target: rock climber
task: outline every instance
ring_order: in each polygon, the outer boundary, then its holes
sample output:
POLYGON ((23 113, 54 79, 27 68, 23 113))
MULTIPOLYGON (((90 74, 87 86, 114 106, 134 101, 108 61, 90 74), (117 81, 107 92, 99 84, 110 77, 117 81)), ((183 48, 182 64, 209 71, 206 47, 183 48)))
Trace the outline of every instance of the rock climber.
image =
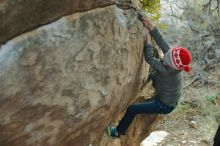
POLYGON ((144 24, 147 28, 146 36, 144 42, 144 56, 146 61, 156 72, 151 76, 155 89, 156 93, 154 97, 150 100, 142 103, 137 103, 129 106, 127 109, 125 114, 117 126, 115 127, 111 125, 106 128, 107 134, 113 137, 120 137, 120 135, 125 135, 127 130, 137 114, 149 113, 147 114, 167 114, 174 110, 177 105, 179 98, 180 100, 182 85, 182 79, 183 69, 188 73, 191 69, 190 64, 192 60, 191 52, 187 49, 182 47, 176 47, 172 48, 164 38, 162 34, 149 18, 148 16, 139 13, 139 18, 144 24), (157 44, 162 50, 164 54, 164 57, 161 61, 154 57, 154 53, 152 44, 151 39, 151 35, 157 44))

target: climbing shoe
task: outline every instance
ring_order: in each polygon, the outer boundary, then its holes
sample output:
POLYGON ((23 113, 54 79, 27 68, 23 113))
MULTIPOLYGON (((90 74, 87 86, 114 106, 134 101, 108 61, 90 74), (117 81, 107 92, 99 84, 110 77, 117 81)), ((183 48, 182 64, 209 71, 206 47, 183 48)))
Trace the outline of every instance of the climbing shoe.
POLYGON ((108 135, 114 138, 120 137, 119 136, 119 135, 116 128, 115 127, 110 125, 111 126, 108 126, 105 130, 105 131, 107 134, 108 135))

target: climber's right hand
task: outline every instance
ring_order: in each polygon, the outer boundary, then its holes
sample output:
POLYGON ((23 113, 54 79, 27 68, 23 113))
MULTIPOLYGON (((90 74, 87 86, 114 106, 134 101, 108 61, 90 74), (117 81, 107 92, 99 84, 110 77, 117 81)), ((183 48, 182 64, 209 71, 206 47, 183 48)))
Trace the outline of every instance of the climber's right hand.
POLYGON ((148 17, 145 13, 141 11, 137 11, 137 15, 138 19, 144 23, 144 20, 148 17))
POLYGON ((137 12, 138 16, 137 16, 139 20, 143 22, 147 28, 151 31, 153 30, 155 26, 150 19, 145 13, 139 11, 137 12))

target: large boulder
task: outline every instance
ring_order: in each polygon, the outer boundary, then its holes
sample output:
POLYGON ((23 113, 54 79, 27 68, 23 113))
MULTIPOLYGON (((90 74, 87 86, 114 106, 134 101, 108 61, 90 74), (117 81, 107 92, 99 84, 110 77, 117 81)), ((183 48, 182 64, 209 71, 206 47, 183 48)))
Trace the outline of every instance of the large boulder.
MULTIPOLYGON (((134 9, 123 10, 114 5, 101 8, 97 8, 84 12, 76 13, 64 17, 54 22, 23 34, 9 41, 0 48, 0 146, 86 146, 90 145, 95 146, 99 146, 112 145, 112 141, 107 140, 103 137, 105 127, 110 123, 120 118, 129 104, 137 99, 148 73, 148 66, 145 62, 143 56, 143 33, 144 29, 142 23, 137 20, 134 9)), ((138 145, 140 141, 134 138, 141 136, 136 136, 128 135, 128 138, 116 145, 132 146, 138 145)), ((138 134, 141 130, 146 132, 150 124, 142 120, 142 126, 138 128, 134 126, 133 131, 138 134)), ((145 95, 150 95, 147 90, 145 95)))

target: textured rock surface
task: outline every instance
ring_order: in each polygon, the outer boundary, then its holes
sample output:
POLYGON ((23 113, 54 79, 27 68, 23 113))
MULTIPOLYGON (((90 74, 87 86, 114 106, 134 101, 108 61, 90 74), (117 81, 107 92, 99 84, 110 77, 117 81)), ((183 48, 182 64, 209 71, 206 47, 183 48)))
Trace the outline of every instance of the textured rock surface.
POLYGON ((7 146, 87 146, 91 144, 94 146, 103 145, 114 145, 115 142, 119 145, 134 146, 140 142, 138 134, 140 129, 145 130, 147 122, 142 120, 134 123, 142 122, 142 126, 138 126, 133 128, 128 136, 118 143, 105 138, 103 138, 103 130, 110 122, 120 118, 129 103, 135 101, 142 85, 147 75, 148 67, 143 58, 143 26, 136 18, 133 10, 123 10, 114 5, 103 8, 98 8, 85 12, 77 13, 61 18, 55 22, 39 28, 19 36, 9 41, 0 48, 0 146, 7 146))
POLYGON ((41 25, 46 24, 66 15, 72 14, 75 12, 80 12, 92 9, 99 7, 102 7, 114 4, 121 5, 125 5, 130 4, 132 0, 68 0, 64 1, 58 0, 0 0, 0 18, 1 22, 0 29, 0 44, 1 44, 14 37, 18 35, 27 31, 29 31, 41 25))

